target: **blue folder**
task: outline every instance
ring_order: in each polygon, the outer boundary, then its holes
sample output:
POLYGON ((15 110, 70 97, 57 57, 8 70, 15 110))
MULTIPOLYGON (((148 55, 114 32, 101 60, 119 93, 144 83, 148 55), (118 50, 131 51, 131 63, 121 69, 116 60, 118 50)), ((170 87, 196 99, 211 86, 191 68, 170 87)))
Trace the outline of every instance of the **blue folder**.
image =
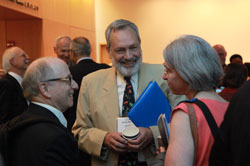
POLYGON ((148 85, 137 100, 136 101, 131 109, 128 114, 128 116, 137 127, 145 127, 156 126, 158 121, 158 118, 160 114, 165 114, 166 119, 168 123, 170 122, 171 108, 171 107, 167 99, 157 83, 157 82, 153 81, 155 82, 150 81, 148 85))

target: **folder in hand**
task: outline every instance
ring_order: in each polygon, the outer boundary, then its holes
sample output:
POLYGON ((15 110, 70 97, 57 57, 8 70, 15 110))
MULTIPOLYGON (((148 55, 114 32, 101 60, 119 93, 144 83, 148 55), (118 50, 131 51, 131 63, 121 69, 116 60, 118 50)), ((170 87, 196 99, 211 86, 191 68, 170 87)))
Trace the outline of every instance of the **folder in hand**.
POLYGON ((136 101, 131 109, 128 114, 128 116, 137 127, 145 127, 156 126, 157 124, 158 118, 160 114, 165 114, 168 123, 170 120, 171 108, 169 102, 157 83, 158 82, 153 82, 151 81, 136 101))

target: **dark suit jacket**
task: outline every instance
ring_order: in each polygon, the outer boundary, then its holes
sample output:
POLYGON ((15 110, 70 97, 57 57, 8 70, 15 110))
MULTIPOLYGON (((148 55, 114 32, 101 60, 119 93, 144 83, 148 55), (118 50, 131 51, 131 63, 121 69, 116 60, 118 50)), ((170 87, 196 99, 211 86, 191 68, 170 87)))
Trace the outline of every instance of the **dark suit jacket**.
POLYGON ((0 124, 5 122, 20 114, 26 110, 28 106, 26 101, 23 95, 22 89, 20 85, 16 79, 7 73, 2 79, 0 79, 0 124))
POLYGON ((77 143, 74 139, 72 134, 62 125, 54 114, 45 108, 35 104, 31 103, 28 109, 22 114, 21 114, 16 123, 20 123, 24 120, 38 118, 43 118, 47 120, 53 121, 55 123, 46 122, 36 123, 24 128, 17 131, 12 135, 10 140, 11 144, 10 146, 11 156, 10 155, 11 166, 60 166, 73 166, 78 165, 78 158, 79 152, 77 147, 77 143))
POLYGON ((233 96, 231 100, 223 121, 219 129, 220 133, 221 139, 215 137, 215 141, 211 151, 210 157, 210 161, 209 165, 214 166, 243 166, 250 165, 250 106, 250 80, 240 87, 237 92, 234 96, 233 96))
MULTIPOLYGON (((105 64, 101 64, 97 63, 90 59, 84 59, 86 60, 82 60, 77 64, 75 65, 70 68, 70 71, 73 77, 73 78, 77 83, 80 89, 81 82, 83 77, 90 73, 98 70, 107 68, 111 67, 105 64)), ((71 132, 71 129, 75 121, 76 117, 76 109, 78 97, 79 91, 79 89, 74 92, 74 102, 73 107, 66 111, 64 114, 67 120, 68 124, 68 128, 71 132)))

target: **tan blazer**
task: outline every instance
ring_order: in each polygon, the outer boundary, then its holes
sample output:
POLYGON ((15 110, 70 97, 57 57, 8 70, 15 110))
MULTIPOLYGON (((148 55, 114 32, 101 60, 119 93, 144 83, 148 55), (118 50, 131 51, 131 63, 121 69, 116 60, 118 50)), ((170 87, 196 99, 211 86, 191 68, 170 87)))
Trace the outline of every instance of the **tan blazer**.
MULTIPOLYGON (((118 101, 118 96, 116 80, 115 68, 111 68, 109 69, 99 70, 99 71, 92 73, 83 78, 78 99, 77 108, 76 120, 74 125, 72 129, 74 135, 78 140, 79 148, 83 150, 92 155, 92 166, 116 166, 118 162, 118 154, 113 152, 114 151, 109 151, 108 158, 107 160, 101 160, 100 155, 105 135, 109 132, 115 132, 117 124, 116 125, 116 120, 120 113, 118 101)), ((170 91, 166 81, 162 79, 163 71, 163 65, 147 64, 142 63, 139 73, 137 97, 139 96, 151 80, 156 81, 159 85, 167 97, 173 108, 181 99, 185 99, 183 96, 179 96, 173 95, 170 91)), ((152 145, 143 152, 149 165, 154 158, 156 150, 154 145, 152 145)), ((157 126, 151 127, 156 142, 159 133, 157 126)))

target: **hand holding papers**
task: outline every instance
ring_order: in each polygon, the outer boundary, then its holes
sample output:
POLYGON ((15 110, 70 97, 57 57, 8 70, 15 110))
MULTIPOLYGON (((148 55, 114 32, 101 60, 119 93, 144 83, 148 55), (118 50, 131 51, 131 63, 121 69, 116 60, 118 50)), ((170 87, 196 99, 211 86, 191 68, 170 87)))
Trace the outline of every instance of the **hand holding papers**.
POLYGON ((158 122, 158 127, 161 137, 163 144, 165 148, 166 150, 168 146, 169 136, 169 132, 168 123, 166 121, 165 114, 161 114, 159 117, 158 122))
POLYGON ((166 118, 169 123, 170 120, 171 108, 169 103, 167 99, 157 83, 155 81, 153 82, 151 81, 137 100, 134 104, 130 111, 129 110, 128 116, 134 124, 138 127, 145 127, 156 126, 157 124, 158 118, 160 114, 165 114, 166 118))

